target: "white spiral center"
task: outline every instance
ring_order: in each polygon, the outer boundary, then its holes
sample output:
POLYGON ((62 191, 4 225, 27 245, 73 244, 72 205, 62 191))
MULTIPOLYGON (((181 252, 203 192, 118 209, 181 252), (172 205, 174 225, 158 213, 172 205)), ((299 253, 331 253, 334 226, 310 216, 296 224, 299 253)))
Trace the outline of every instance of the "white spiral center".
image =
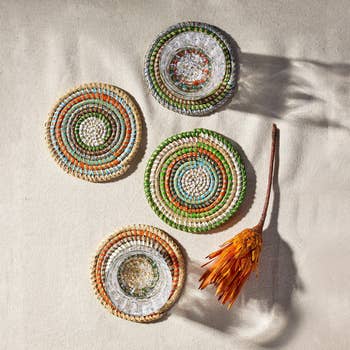
POLYGON ((210 178, 207 171, 204 167, 200 166, 201 167, 192 168, 185 172, 182 178, 182 186, 183 190, 187 193, 187 195, 193 198, 199 197, 205 194, 209 190, 210 184, 210 178))
POLYGON ((83 142, 87 145, 92 147, 101 145, 104 141, 104 140, 106 133, 106 128, 105 124, 101 119, 94 117, 89 117, 82 122, 79 128, 79 134, 82 141, 83 142))

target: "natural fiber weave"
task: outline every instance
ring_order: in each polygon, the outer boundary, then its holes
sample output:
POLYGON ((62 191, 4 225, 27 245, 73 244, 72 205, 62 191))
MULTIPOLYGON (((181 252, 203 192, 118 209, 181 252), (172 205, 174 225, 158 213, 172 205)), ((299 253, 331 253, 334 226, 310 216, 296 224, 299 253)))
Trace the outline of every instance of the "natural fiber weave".
POLYGON ((163 106, 181 114, 194 115, 202 115, 209 114, 223 105, 232 97, 237 85, 239 69, 238 46, 230 36, 219 28, 208 24, 196 22, 185 22, 174 25, 158 35, 147 53, 145 61, 145 78, 153 95, 163 106))
POLYGON ((195 129, 194 131, 181 133, 168 138, 157 147, 150 159, 146 168, 144 184, 146 196, 151 207, 160 218, 170 225, 181 230, 191 232, 204 232, 215 228, 223 224, 236 212, 243 200, 246 188, 246 178, 245 169, 240 157, 230 141, 216 132, 204 129, 195 129))
MULTIPOLYGON (((113 314, 124 319, 137 322, 152 322, 162 317, 166 312, 173 305, 180 295, 185 279, 185 265, 182 253, 176 242, 166 233, 154 227, 146 225, 131 225, 118 230, 103 242, 97 252, 93 260, 91 271, 91 278, 94 290, 97 297, 106 308, 113 314), (139 256, 142 249, 150 251, 154 250, 153 254, 159 252, 166 262, 171 273, 171 289, 168 298, 162 306, 157 310, 148 314, 137 315, 135 311, 133 314, 122 311, 115 305, 112 299, 114 295, 108 292, 108 276, 113 267, 117 265, 116 261, 121 257, 123 261, 119 266, 118 274, 122 267, 130 257, 139 256), (130 256, 124 259, 123 255, 126 251, 130 256)), ((138 303, 137 298, 132 298, 128 293, 122 292, 122 298, 125 298, 125 305, 129 300, 136 305, 138 303)), ((112 281, 113 285, 121 283, 117 279, 112 281)), ((140 298, 138 302, 143 303, 145 299, 140 298)), ((162 287, 158 293, 164 292, 162 287)))
POLYGON ((71 90, 58 100, 51 112, 46 125, 46 139, 51 153, 56 162, 68 173, 85 180, 96 182, 100 182, 112 180, 125 173, 140 143, 142 130, 141 111, 128 93, 114 86, 100 83, 93 83, 83 85, 71 90))

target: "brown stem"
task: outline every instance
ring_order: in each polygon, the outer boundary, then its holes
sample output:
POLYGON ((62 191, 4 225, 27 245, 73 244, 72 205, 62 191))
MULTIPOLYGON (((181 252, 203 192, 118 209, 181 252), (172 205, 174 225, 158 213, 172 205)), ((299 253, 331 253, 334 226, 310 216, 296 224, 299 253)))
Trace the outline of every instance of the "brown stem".
POLYGON ((272 140, 270 158, 269 172, 267 189, 264 206, 263 209, 260 220, 256 227, 258 228, 262 231, 266 217, 269 204, 270 196, 271 191, 273 174, 275 155, 276 148, 277 134, 277 129, 276 124, 273 124, 272 129, 272 140))

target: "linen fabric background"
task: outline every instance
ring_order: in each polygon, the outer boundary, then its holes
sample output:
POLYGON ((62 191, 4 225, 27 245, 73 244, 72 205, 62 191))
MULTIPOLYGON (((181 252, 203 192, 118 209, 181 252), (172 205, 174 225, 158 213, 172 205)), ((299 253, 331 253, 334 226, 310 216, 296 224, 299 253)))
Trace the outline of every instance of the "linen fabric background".
POLYGON ((350 257, 349 228, 350 224, 349 79, 349 3, 345 1, 230 1, 222 0, 154 1, 40 1, 34 0, 10 1, 0 0, 1 210, 0 349, 7 349, 279 349, 350 349, 350 257), (198 127, 212 129, 234 140, 245 161, 248 173, 248 194, 244 205, 234 220, 212 234, 195 235, 170 228, 155 215, 146 202, 143 190, 143 175, 147 160, 156 146, 169 135, 198 127), (111 183, 95 184, 80 180, 64 173, 51 158, 44 140, 44 123, 56 100, 69 89, 86 82, 106 82, 121 87, 133 95, 142 109, 146 127, 141 148, 131 170, 121 179, 111 183), (188 276, 182 297, 164 321, 147 325, 131 323, 112 316, 99 303, 93 294, 89 277, 89 265, 100 241, 117 228, 132 223, 152 224, 167 231, 183 245, 188 263, 188 276), (191 117, 179 115, 161 107, 150 94, 143 79, 144 54, 157 34, 172 24, 189 20, 203 21, 218 26, 230 34, 240 45, 242 66, 239 92, 228 106, 208 117, 191 117), (280 130, 280 147, 269 217, 264 235, 264 244, 258 278, 251 277, 237 302, 230 311, 217 303, 213 289, 197 291, 198 281, 205 256, 242 229, 255 224, 262 208, 267 176, 272 122, 276 122, 280 130))

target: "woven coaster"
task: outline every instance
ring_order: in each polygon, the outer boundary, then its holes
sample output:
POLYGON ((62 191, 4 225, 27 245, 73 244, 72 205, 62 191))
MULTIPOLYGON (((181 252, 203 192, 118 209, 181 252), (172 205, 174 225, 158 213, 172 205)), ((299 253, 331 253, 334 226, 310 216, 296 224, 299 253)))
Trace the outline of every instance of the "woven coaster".
POLYGON ((116 316, 135 322, 151 322, 161 318, 174 303, 180 295, 185 280, 185 268, 184 259, 179 247, 169 235, 155 227, 143 225, 133 225, 118 230, 100 245, 92 264, 91 277, 95 293, 103 305, 116 316))
POLYGON ((181 114, 194 115, 202 115, 209 114, 223 105, 233 96, 237 84, 239 67, 237 50, 237 45, 231 37, 220 29, 208 24, 196 22, 185 22, 172 26, 160 34, 152 44, 146 56, 145 63, 145 78, 153 95, 163 106, 181 114))
POLYGON ((140 142, 142 130, 141 112, 128 93, 114 86, 100 83, 91 83, 79 87, 70 91, 59 100, 51 111, 46 127, 46 139, 52 155, 58 164, 67 172, 82 179, 94 182, 108 181, 122 175, 129 167, 130 162, 134 156, 140 142))
POLYGON ((181 230, 191 232, 203 232, 216 228, 225 222, 236 212, 243 200, 246 188, 246 175, 244 166, 238 153, 227 139, 216 132, 204 129, 195 129, 194 131, 177 134, 167 139, 158 146, 152 155, 146 168, 144 185, 146 196, 151 207, 160 218, 170 225, 181 230))

